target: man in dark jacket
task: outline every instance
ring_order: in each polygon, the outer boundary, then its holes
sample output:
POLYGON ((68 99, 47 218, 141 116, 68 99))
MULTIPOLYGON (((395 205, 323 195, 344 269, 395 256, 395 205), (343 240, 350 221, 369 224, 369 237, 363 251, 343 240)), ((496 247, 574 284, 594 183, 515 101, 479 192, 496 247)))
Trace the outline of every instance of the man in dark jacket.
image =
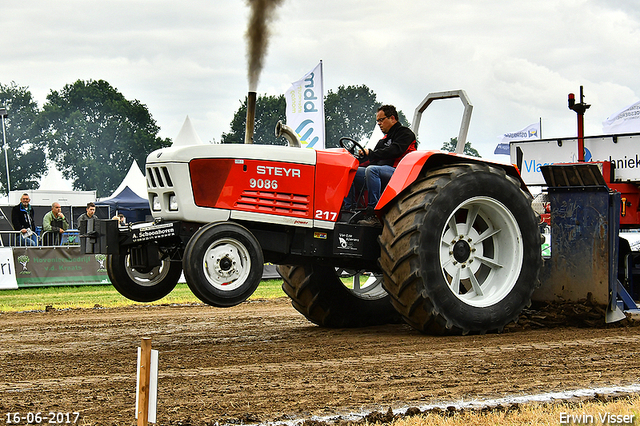
POLYGON ((401 125, 396 108, 391 105, 383 105, 377 111, 376 118, 377 124, 385 135, 376 145, 373 150, 365 149, 362 153, 365 161, 364 165, 359 167, 349 196, 345 201, 345 208, 350 209, 353 205, 357 194, 363 187, 367 189, 367 211, 365 215, 365 220, 359 223, 375 225, 379 223, 373 212, 374 208, 379 200, 383 189, 389 181, 397 165, 403 156, 416 149, 416 138, 414 133, 408 128, 401 125))
POLYGON ((17 245, 37 245, 37 236, 35 233, 34 210, 30 204, 30 196, 26 193, 21 196, 21 202, 12 208, 12 224, 15 231, 19 231, 21 232, 20 236, 16 238, 15 243, 17 245))

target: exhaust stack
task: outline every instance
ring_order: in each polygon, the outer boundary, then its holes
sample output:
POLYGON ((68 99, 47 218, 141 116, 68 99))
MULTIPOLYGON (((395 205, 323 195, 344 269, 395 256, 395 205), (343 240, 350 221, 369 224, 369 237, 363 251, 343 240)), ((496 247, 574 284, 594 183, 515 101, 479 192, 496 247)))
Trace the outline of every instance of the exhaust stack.
POLYGON ((294 147, 301 148, 301 143, 299 138, 297 134, 288 126, 284 124, 279 120, 276 125, 275 130, 275 137, 283 137, 287 140, 290 147, 294 147))
POLYGON ((253 91, 248 91, 247 102, 246 126, 245 137, 245 144, 253 144, 253 140, 255 123, 255 119, 256 101, 257 93, 253 91))

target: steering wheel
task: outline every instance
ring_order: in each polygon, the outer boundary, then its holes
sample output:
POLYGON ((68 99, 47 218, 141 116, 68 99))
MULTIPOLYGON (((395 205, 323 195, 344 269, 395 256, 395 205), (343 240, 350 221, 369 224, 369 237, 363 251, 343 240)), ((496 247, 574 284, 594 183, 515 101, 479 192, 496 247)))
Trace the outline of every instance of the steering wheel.
POLYGON ((361 156, 360 152, 364 153, 364 149, 360 143, 351 138, 347 137, 343 137, 339 139, 339 145, 350 153, 354 157, 359 160, 364 158, 365 156, 363 153, 361 156))

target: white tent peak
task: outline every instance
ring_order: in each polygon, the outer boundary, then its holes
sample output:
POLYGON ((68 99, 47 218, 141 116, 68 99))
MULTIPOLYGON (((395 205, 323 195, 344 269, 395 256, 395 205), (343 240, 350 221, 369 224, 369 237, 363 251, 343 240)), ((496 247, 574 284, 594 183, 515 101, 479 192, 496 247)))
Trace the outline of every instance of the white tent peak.
POLYGON ((56 190, 73 191, 73 182, 65 178, 59 170, 58 170, 53 162, 47 162, 47 169, 46 173, 42 177, 38 189, 43 190, 56 190))
POLYGON ((189 116, 187 116, 180 131, 177 136, 173 142, 172 146, 179 146, 200 145, 204 144, 197 134, 190 120, 189 116))
POLYGON ((146 178, 142 173, 138 165, 136 160, 134 160, 127 174, 121 183, 118 187, 107 199, 113 198, 119 194, 128 186, 134 193, 142 198, 147 199, 147 195, 146 178))

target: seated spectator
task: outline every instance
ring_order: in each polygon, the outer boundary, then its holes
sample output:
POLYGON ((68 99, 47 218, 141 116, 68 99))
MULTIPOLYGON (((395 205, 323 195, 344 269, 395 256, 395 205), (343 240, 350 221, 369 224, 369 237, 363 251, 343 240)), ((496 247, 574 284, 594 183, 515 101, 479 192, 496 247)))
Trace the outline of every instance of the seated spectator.
POLYGON ((52 205, 51 211, 46 214, 43 218, 43 245, 59 245, 61 240, 61 235, 68 229, 69 225, 64 215, 61 211, 61 207, 58 202, 54 202, 52 205))

